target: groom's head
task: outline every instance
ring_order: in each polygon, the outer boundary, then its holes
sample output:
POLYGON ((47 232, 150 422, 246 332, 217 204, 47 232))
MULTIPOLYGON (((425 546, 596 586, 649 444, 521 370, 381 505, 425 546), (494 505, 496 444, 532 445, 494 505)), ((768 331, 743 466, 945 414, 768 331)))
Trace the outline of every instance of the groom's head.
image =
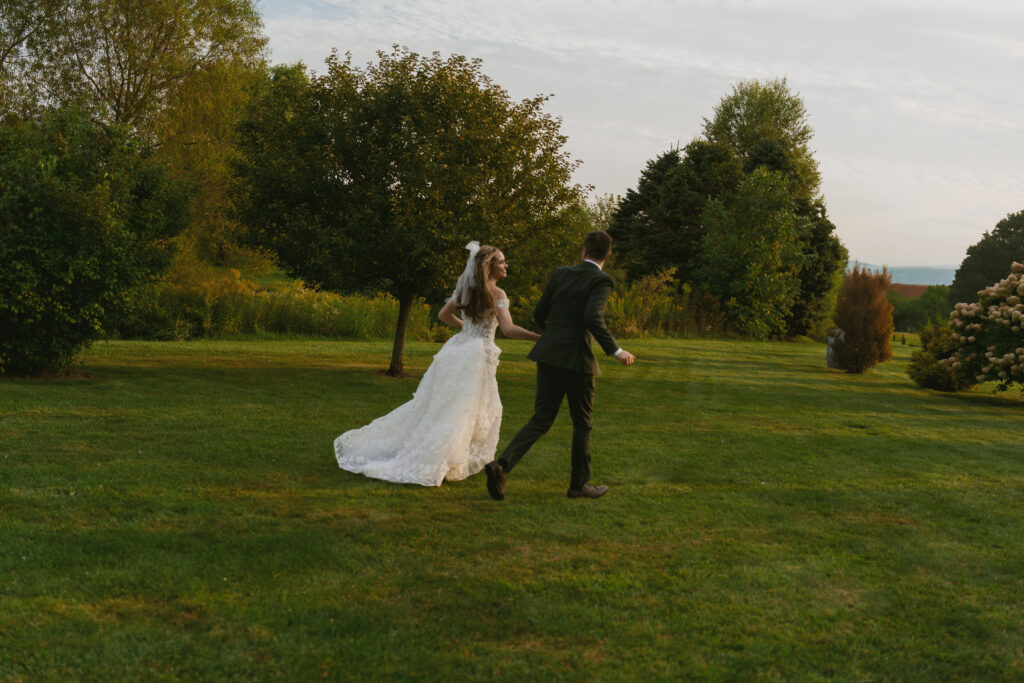
POLYGON ((607 259, 610 252, 612 239, 608 233, 602 230, 588 232, 584 239, 583 250, 583 258, 592 260, 596 262, 602 263, 607 259))

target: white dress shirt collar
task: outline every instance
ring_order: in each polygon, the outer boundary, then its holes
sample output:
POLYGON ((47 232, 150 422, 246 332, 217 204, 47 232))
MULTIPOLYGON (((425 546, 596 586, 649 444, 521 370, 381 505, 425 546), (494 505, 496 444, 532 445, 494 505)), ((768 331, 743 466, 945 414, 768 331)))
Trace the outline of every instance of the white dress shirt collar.
POLYGON ((594 265, 598 267, 598 269, 603 271, 601 264, 590 259, 584 259, 584 262, 592 263, 594 265))

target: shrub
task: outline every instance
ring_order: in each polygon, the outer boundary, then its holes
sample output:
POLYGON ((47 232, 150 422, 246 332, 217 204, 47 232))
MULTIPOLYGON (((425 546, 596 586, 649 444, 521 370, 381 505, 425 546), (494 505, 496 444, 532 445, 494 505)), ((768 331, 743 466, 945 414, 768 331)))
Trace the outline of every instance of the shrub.
POLYGON ((887 361, 892 357, 891 340, 893 332, 892 307, 887 298, 887 291, 891 283, 891 277, 885 269, 878 273, 863 269, 857 264, 853 270, 845 275, 842 289, 838 299, 834 318, 837 327, 843 331, 833 346, 835 362, 843 370, 853 373, 863 373, 876 364, 887 361))
POLYGON ((943 361, 952 355, 957 346, 952 337, 952 328, 947 324, 933 324, 924 328, 920 335, 922 348, 914 351, 907 369, 908 376, 920 386, 941 391, 955 391, 967 388, 974 384, 943 361))
POLYGON ((685 309, 689 290, 684 290, 679 300, 673 300, 671 293, 676 269, 672 267, 643 277, 636 281, 622 294, 615 291, 609 299, 606 309, 606 322, 616 334, 635 337, 657 329, 661 329, 673 319, 674 309, 685 309))
POLYGON ((170 237, 185 226, 184 195, 180 187, 171 184, 163 167, 124 128, 99 126, 81 112, 70 108, 42 115, 39 121, 5 121, 0 127, 0 284, 0 373, 35 374, 67 370, 77 352, 103 333, 103 324, 123 303, 130 288, 164 266, 170 255, 170 237))
POLYGON ((998 381, 1000 390, 1004 390, 1014 383, 1024 384, 1024 272, 1024 264, 1014 262, 1008 277, 980 291, 977 303, 958 303, 950 315, 951 339, 955 347, 953 353, 942 362, 967 381, 981 382, 998 381))
MULTIPOLYGON (((129 316, 125 317, 117 331, 121 336, 157 339, 221 338, 244 334, 273 334, 329 337, 333 338, 386 340, 391 338, 398 313, 398 301, 388 295, 362 296, 346 296, 311 289, 299 281, 288 281, 265 289, 245 278, 235 269, 224 270, 192 266, 173 270, 159 281, 138 290, 129 316)), ((428 304, 417 302, 411 311, 408 333, 412 339, 436 340, 448 337, 443 325, 435 323, 428 304)))

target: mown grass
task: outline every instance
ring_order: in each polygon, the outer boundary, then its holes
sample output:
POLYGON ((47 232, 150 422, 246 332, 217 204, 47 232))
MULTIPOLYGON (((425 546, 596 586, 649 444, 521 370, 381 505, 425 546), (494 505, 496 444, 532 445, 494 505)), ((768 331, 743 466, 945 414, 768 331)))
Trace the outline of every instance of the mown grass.
MULTIPOLYGON (((79 380, 0 380, 0 678, 9 680, 104 679, 563 679, 1020 680, 1024 675, 1024 517, 1019 395, 947 395, 918 389, 902 374, 911 349, 897 345, 895 360, 860 377, 825 370, 823 345, 657 339, 627 342, 641 362, 629 369, 608 363, 598 385, 594 457, 595 481, 612 487, 601 501, 567 500, 569 420, 566 413, 512 474, 506 502, 490 501, 481 476, 435 488, 386 484, 337 470, 330 441, 408 399, 418 379, 391 380, 378 374, 389 356, 387 342, 266 341, 118 342, 98 344, 86 355, 79 380)), ((505 407, 502 446, 529 417, 534 372, 525 343, 503 341, 499 386, 505 407)), ((406 368, 420 375, 439 345, 411 343, 406 368)))

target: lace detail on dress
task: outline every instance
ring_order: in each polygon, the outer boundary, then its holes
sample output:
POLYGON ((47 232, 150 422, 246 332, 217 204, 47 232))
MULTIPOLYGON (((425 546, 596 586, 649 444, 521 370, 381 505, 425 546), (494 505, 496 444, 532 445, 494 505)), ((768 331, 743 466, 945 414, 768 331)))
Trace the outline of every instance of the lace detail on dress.
POLYGON ((497 388, 496 370, 501 349, 494 344, 494 332, 498 325, 496 313, 492 312, 479 321, 465 317, 462 330, 451 337, 437 353, 410 401, 359 429, 348 431, 337 438, 334 443, 337 462, 342 469, 389 481, 436 486, 446 480, 460 480, 478 472, 494 458, 499 436, 502 408, 497 388))

